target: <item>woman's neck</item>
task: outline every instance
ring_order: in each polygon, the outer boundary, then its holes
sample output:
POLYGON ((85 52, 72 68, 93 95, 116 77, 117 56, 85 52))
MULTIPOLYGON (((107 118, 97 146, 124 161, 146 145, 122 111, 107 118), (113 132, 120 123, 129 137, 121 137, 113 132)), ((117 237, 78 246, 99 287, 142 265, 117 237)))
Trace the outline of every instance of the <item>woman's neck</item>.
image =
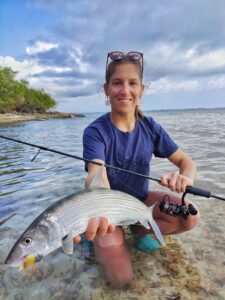
POLYGON ((135 126, 136 120, 134 114, 120 114, 112 112, 111 111, 110 116, 111 122, 119 129, 124 132, 129 132, 133 130, 135 126))

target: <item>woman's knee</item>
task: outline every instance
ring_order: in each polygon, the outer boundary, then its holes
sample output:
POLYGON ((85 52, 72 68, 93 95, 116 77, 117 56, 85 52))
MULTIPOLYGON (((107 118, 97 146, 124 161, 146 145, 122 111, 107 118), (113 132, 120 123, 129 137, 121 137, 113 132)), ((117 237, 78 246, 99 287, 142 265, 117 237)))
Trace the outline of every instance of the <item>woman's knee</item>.
POLYGON ((125 241, 124 234, 124 233, 122 229, 123 228, 117 227, 115 231, 111 233, 109 233, 104 236, 97 235, 94 240, 94 241, 95 246, 102 247, 100 248, 113 247, 120 246, 124 244, 124 239, 125 241))

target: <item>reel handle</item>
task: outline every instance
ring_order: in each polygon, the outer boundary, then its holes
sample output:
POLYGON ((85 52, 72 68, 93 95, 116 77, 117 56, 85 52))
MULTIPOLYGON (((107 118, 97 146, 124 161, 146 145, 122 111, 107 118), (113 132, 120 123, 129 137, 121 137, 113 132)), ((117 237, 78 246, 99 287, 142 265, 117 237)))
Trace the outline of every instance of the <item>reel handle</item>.
POLYGON ((188 210, 191 215, 197 215, 198 212, 195 207, 191 204, 188 205, 188 210))
POLYGON ((202 189, 191 186, 187 186, 189 187, 186 187, 186 193, 191 193, 189 194, 197 195, 203 197, 209 198, 211 197, 211 193, 209 191, 203 190, 202 189))

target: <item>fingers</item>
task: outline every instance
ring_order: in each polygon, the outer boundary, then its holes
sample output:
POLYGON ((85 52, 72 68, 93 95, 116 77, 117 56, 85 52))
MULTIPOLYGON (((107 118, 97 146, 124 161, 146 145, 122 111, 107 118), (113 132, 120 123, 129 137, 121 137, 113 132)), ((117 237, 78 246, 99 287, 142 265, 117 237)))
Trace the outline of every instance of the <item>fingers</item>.
MULTIPOLYGON (((87 239, 91 241, 92 240, 94 239, 97 234, 103 236, 107 234, 107 233, 111 233, 115 231, 116 227, 116 226, 112 224, 108 224, 108 222, 107 218, 103 217, 99 217, 101 218, 93 218, 89 220, 88 227, 85 233, 87 239)), ((77 244, 81 242, 81 238, 80 235, 75 237, 74 236, 73 241, 76 245, 77 244)))
POLYGON ((115 231, 116 227, 115 225, 111 224, 109 224, 107 233, 111 233, 115 231))
POLYGON ((88 240, 93 240, 95 237, 98 229, 99 223, 99 219, 97 218, 94 218, 90 219, 88 226, 88 227, 85 234, 88 240))
POLYGON ((181 184, 179 175, 177 173, 173 173, 172 172, 171 177, 169 181, 169 187, 172 191, 176 191, 179 192, 180 190, 180 188, 181 184))
POLYGON ((107 233, 108 229, 108 220, 106 218, 102 217, 100 218, 99 219, 99 225, 97 231, 98 234, 103 236, 107 233))
POLYGON ((88 227, 85 234, 88 240, 93 240, 97 234, 103 236, 107 234, 107 233, 111 233, 114 231, 115 231, 116 226, 112 224, 108 224, 108 222, 107 218, 103 217, 99 217, 101 218, 94 218, 90 219, 88 226, 88 227))
POLYGON ((161 179, 160 184, 167 187, 172 191, 175 191, 179 193, 181 192, 185 192, 187 186, 192 186, 193 184, 193 180, 192 180, 188 177, 178 174, 180 173, 174 172, 173 173, 169 173, 162 176, 161 175, 161 179))

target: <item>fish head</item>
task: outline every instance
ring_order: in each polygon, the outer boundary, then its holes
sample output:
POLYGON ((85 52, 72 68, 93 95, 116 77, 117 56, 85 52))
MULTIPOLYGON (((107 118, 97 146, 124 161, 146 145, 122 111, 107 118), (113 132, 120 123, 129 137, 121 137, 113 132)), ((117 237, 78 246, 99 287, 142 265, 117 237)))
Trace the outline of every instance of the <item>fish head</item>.
POLYGON ((42 257, 49 252, 50 244, 49 234, 50 234, 49 226, 47 224, 43 225, 41 224, 37 224, 28 228, 19 238, 14 245, 6 258, 5 263, 6 264, 12 267, 24 267, 27 263, 27 261, 35 261, 40 261, 40 257, 42 257), (31 260, 31 256, 33 259, 31 260))

